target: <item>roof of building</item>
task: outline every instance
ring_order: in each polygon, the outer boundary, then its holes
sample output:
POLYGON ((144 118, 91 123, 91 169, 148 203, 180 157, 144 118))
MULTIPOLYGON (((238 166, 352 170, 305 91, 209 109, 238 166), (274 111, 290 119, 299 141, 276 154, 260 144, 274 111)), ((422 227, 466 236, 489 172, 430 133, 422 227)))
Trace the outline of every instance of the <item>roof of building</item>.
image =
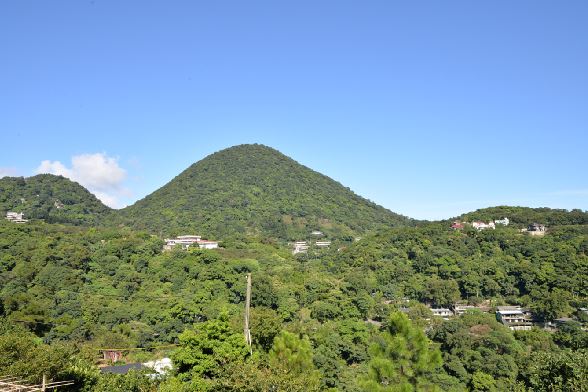
POLYGON ((102 373, 125 374, 126 374, 131 370, 139 370, 145 368, 144 364, 138 363, 133 363, 129 364, 116 366, 109 366, 101 368, 100 370, 102 373))
POLYGON ((522 315, 524 314, 522 310, 499 310, 496 312, 502 315, 522 315))

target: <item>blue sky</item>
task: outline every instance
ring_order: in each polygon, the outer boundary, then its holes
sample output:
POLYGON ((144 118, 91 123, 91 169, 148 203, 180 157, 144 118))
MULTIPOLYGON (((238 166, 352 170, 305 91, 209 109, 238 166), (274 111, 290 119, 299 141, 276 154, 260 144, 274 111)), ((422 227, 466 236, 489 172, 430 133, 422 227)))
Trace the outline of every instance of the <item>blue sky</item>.
POLYGON ((3 147, 0 156, 0 175, 30 175, 43 170, 65 174, 90 188, 108 203, 119 207, 133 202, 160 187, 192 163, 219 149, 242 143, 262 143, 275 148, 391 210, 416 218, 441 219, 479 208, 500 204, 588 209, 588 3, 584 1, 407 1, 263 1, 45 1, 7 0, 0 5, 0 126, 3 147))

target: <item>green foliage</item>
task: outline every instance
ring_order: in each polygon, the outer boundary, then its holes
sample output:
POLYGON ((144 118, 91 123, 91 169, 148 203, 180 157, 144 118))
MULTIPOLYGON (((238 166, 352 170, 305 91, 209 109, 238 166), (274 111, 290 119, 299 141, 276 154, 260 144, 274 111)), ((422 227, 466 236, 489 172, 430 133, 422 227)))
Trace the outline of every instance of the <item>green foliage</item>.
POLYGON ((540 392, 553 392, 557 391, 568 392, 576 392, 585 391, 586 385, 588 385, 588 353, 585 351, 575 351, 566 350, 553 352, 544 351, 535 353, 530 358, 529 365, 524 372, 523 379, 529 390, 540 392))
POLYGON ((301 165, 273 149, 260 145, 241 145, 217 152, 194 164, 163 187, 131 206, 119 211, 111 216, 111 221, 158 233, 163 228, 170 234, 196 231, 205 235, 223 239, 247 236, 259 236, 265 240, 274 239, 296 240, 306 238, 312 230, 318 229, 335 238, 350 237, 374 228, 409 224, 410 220, 387 210, 361 197, 329 178, 301 165))
POLYGON ((92 194, 79 184, 63 177, 49 174, 42 174, 27 178, 17 177, 6 177, 0 178, 0 213, 4 214, 7 211, 24 212, 26 219, 42 219, 49 223, 65 223, 77 225, 89 225, 98 223, 110 210, 92 194))
POLYGON ((73 381, 75 385, 64 388, 79 391, 89 390, 98 377, 98 370, 82 358, 79 353, 73 345, 59 342, 49 345, 44 343, 32 333, 3 319, 0 319, 0 374, 16 377, 37 385, 41 382, 44 374, 49 381, 73 381))
POLYGON ((299 383, 306 385, 307 390, 317 390, 319 383, 319 375, 314 366, 312 349, 310 341, 307 336, 301 337, 286 331, 282 331, 280 335, 276 336, 274 343, 269 353, 269 365, 276 373, 285 375, 287 379, 295 380, 299 383))
POLYGON ((540 317, 571 316, 576 308, 588 305, 588 226, 552 226, 545 237, 533 238, 521 234, 516 228, 500 227, 491 232, 453 231, 445 223, 421 223, 419 227, 390 228, 366 235, 359 241, 296 258, 282 242, 245 235, 229 239, 225 249, 162 252, 162 239, 123 227, 79 227, 32 222, 22 226, 3 221, 0 225, 0 316, 27 329, 1 341, 0 354, 15 364, 9 369, 36 378, 43 366, 25 354, 29 351, 44 359, 60 356, 67 359, 53 361, 58 367, 50 372, 58 378, 74 379, 81 390, 113 389, 179 391, 296 391, 319 390, 360 391, 364 385, 356 381, 375 382, 379 388, 413 388, 450 390, 500 390, 532 388, 540 390, 585 377, 583 366, 568 367, 561 357, 567 348, 574 356, 585 347, 585 332, 579 324, 564 325, 555 333, 536 330, 513 333, 489 315, 471 314, 446 322, 432 316, 427 305, 449 306, 458 301, 495 305, 517 303, 533 309, 540 317), (151 384, 140 375, 100 376, 81 356, 93 362, 100 347, 137 347, 143 350, 126 359, 162 358, 158 346, 180 343, 175 355, 177 374, 151 384), (241 331, 245 296, 245 273, 253 272, 253 306, 251 316, 254 355, 250 357, 241 331), (407 305, 413 324, 407 329, 389 326, 390 314, 407 305), (445 364, 430 370, 407 352, 432 361, 439 345, 445 364), (389 373, 401 381, 385 386, 368 378, 377 370, 385 376, 389 373), (426 330, 436 346, 416 334, 426 330), (399 360, 394 362, 385 353, 397 353, 399 360), (569 372, 559 380, 554 380, 558 372, 569 372), (398 366, 408 369, 398 377, 398 366))
POLYGON ((101 391, 116 392, 153 392, 157 391, 159 382, 147 376, 146 372, 136 371, 131 371, 126 375, 110 374, 102 375, 94 386, 92 390, 97 392, 101 391))
POLYGON ((397 312, 391 315, 384 333, 382 333, 370 348, 369 374, 364 383, 364 389, 371 391, 390 391, 441 390, 431 382, 432 375, 442 364, 441 353, 438 348, 432 345, 422 330, 415 328, 405 314, 397 312))
POLYGON ((460 218, 467 221, 473 221, 477 220, 488 221, 508 217, 512 225, 526 228, 528 224, 535 222, 550 226, 573 225, 584 225, 588 224, 588 212, 576 209, 570 211, 563 209, 536 208, 505 206, 494 207, 481 209, 462 215, 460 218))
POLYGON ((439 325, 430 332, 432 339, 439 344, 443 353, 444 367, 448 374, 457 378, 463 383, 480 389, 484 385, 490 384, 484 380, 491 378, 496 384, 507 385, 515 381, 518 375, 517 359, 522 349, 509 329, 496 321, 492 315, 477 313, 469 313, 439 325))
POLYGON ((73 353, 70 347, 60 344, 50 346, 43 343, 33 334, 20 328, 10 326, 6 321, 2 321, 0 340, 0 374, 6 374, 24 378, 34 382, 39 382, 44 374, 53 379, 58 379, 67 373, 67 369, 69 362, 69 358, 73 353))
POLYGON ((579 322, 571 321, 565 323, 559 327, 557 331, 554 335, 554 341, 559 345, 563 347, 571 348, 576 350, 581 349, 588 349, 588 332, 584 330, 579 322))
POLYGON ((277 312, 268 308, 258 307, 251 309, 250 322, 250 326, 253 343, 260 346, 264 351, 269 351, 272 346, 275 337, 281 332, 282 326, 282 319, 277 313, 277 312))
POLYGON ((220 374, 223 367, 235 362, 241 362, 247 356, 249 351, 242 334, 231 330, 227 314, 221 314, 218 320, 211 320, 195 326, 195 330, 186 330, 179 337, 180 348, 174 352, 172 359, 178 373, 184 381, 193 378, 212 378, 220 374))

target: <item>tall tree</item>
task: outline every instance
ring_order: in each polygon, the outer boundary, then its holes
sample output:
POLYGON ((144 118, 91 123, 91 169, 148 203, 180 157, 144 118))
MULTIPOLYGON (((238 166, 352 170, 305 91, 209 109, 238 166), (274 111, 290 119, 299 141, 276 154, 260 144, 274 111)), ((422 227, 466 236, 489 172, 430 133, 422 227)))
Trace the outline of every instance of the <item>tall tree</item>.
POLYGON ((438 348, 433 345, 422 331, 413 325, 405 314, 398 312, 391 314, 386 331, 379 336, 376 342, 370 348, 371 359, 368 364, 369 368, 367 376, 363 383, 365 391, 386 392, 407 392, 419 390, 432 391, 441 391, 430 379, 433 372, 442 366, 441 354, 438 348))

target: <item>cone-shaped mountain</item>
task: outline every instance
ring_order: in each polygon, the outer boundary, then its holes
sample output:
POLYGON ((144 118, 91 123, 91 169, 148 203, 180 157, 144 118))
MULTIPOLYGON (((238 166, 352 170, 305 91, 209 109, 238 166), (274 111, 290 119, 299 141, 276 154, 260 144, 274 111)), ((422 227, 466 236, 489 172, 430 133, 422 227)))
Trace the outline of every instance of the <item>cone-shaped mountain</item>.
POLYGON ((42 174, 26 178, 20 177, 4 177, 0 179, 0 214, 8 211, 23 212, 26 219, 42 219, 49 223, 86 224, 96 224, 110 209, 85 188, 79 184, 64 177, 48 174, 42 174))
POLYGON ((394 213, 357 195, 337 182, 300 164, 272 148, 256 144, 235 146, 215 153, 192 165, 164 186, 133 205, 116 212, 113 216, 118 223, 167 235, 187 233, 201 234, 218 238, 237 235, 258 236, 292 240, 305 237, 313 230, 320 230, 327 234, 338 237, 357 235, 376 228, 411 224, 410 219, 394 213))

